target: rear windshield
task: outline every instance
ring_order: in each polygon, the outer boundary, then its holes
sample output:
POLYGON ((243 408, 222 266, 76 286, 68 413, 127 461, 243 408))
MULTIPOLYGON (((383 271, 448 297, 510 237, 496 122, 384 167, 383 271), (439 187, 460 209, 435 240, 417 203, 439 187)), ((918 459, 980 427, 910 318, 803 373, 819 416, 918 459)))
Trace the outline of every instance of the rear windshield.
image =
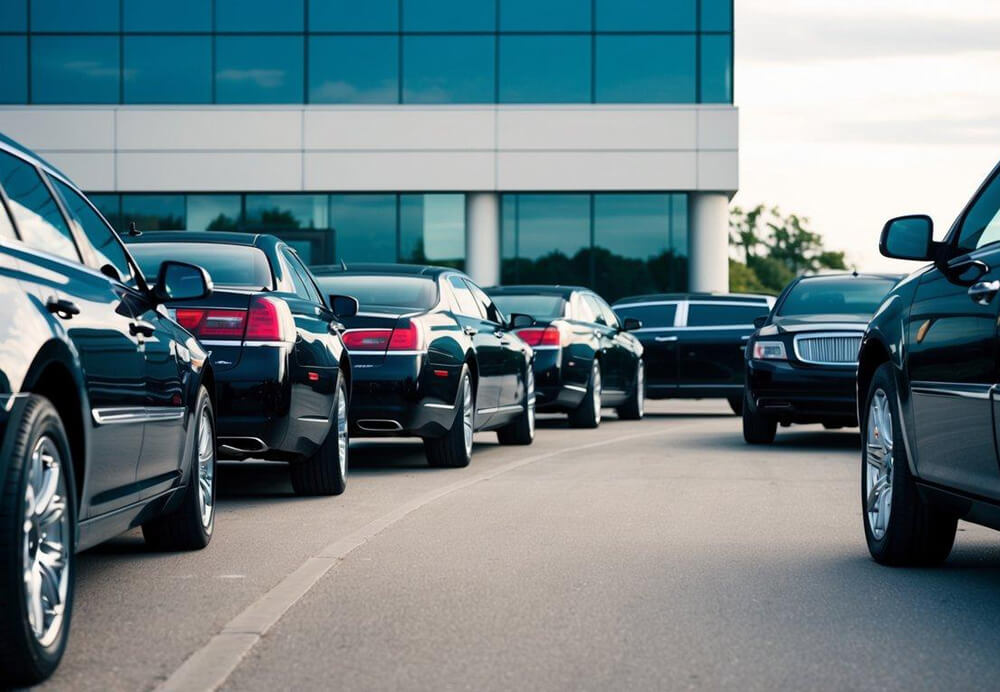
POLYGON ((781 316, 823 314, 873 314, 895 283, 893 279, 871 278, 817 278, 801 280, 783 300, 778 312, 781 316))
POLYGON ((207 243, 133 243, 128 246, 148 283, 155 283, 160 264, 168 259, 197 265, 207 270, 215 286, 256 289, 273 288, 270 266, 266 256, 260 249, 248 246, 207 243))
POLYGON ((353 275, 317 276, 317 282, 326 294, 346 295, 356 297, 362 309, 384 307, 409 310, 427 310, 437 305, 437 283, 432 277, 381 275, 353 275))
POLYGON ((565 309, 565 301, 561 296, 541 295, 520 295, 500 294, 490 296, 502 313, 506 315, 517 313, 529 315, 537 319, 551 319, 563 317, 565 309))
POLYGON ((643 328, 660 328, 673 327, 675 322, 676 304, 654 304, 613 306, 614 311, 623 322, 625 318, 635 318, 642 322, 643 328))

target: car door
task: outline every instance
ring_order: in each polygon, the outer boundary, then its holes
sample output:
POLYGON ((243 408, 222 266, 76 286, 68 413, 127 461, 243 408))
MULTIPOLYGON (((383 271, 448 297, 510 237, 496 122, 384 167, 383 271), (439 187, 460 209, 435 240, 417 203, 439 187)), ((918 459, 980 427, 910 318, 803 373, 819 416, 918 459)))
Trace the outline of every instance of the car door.
POLYGON ((498 406, 505 371, 504 354, 496 326, 487 320, 464 278, 456 274, 450 274, 447 280, 457 303, 457 310, 455 317, 464 333, 472 340, 479 374, 476 404, 476 419, 477 427, 488 423, 495 413, 498 406))
POLYGON ((471 280, 465 280, 484 315, 486 319, 494 328, 494 335, 499 338, 502 360, 502 377, 497 402, 499 412, 509 412, 513 410, 521 410, 524 397, 524 353, 520 347, 520 340, 515 337, 506 329, 505 318, 489 296, 471 280))
POLYGON ((968 251, 951 262, 949 273, 933 268, 920 278, 906 323, 907 357, 914 432, 918 442, 914 460, 920 478, 981 495, 1000 499, 1000 474, 995 448, 995 410, 1000 402, 997 397, 998 367, 997 321, 1000 310, 1000 213, 1000 179, 994 178, 968 208, 954 234, 958 251, 968 251))
POLYGON ((19 258, 35 298, 51 317, 55 331, 63 331, 80 359, 87 399, 86 406, 92 428, 89 443, 86 478, 77 480, 83 494, 82 518, 124 507, 139 498, 135 485, 136 465, 141 447, 145 414, 143 374, 144 365, 137 338, 130 333, 131 316, 124 299, 127 288, 112 278, 84 265, 78 244, 85 245, 84 237, 75 237, 46 177, 34 166, 9 153, 0 150, 0 183, 25 251, 19 258))
POLYGON ((624 303, 613 307, 621 320, 627 317, 638 319, 643 326, 633 333, 644 346, 643 357, 645 362, 647 396, 668 396, 678 386, 678 345, 681 329, 676 321, 679 311, 677 302, 644 301, 633 303, 624 303))
POLYGON ((753 330, 753 319, 769 313, 765 303, 690 300, 687 305, 685 327, 679 334, 678 350, 679 354, 679 371, 678 383, 681 388, 716 389, 724 390, 742 388, 744 377, 744 353, 746 342, 753 330))
POLYGON ((607 320, 603 313, 599 299, 593 293, 583 293, 580 298, 594 316, 592 326, 594 335, 598 345, 597 350, 602 361, 601 368, 602 393, 605 398, 611 398, 624 392, 625 385, 621 370, 621 357, 615 340, 617 329, 607 324, 607 320))
POLYGON ((593 296, 601 312, 601 324, 606 325, 610 332, 610 343, 605 357, 610 367, 614 370, 613 381, 618 382, 617 390, 624 396, 631 384, 635 373, 636 360, 632 346, 632 338, 628 333, 623 331, 621 324, 617 316, 611 308, 600 296, 593 296))

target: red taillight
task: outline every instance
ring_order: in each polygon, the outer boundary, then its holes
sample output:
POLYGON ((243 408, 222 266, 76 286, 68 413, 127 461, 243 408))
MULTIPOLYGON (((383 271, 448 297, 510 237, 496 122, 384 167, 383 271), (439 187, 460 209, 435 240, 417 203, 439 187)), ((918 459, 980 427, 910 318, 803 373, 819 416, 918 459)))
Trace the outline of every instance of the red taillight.
POLYGON ((343 340, 345 345, 349 350, 360 351, 384 351, 388 345, 392 331, 388 329, 361 329, 348 331, 343 334, 343 340))
POLYGON ((528 328, 517 331, 517 335, 529 345, 533 347, 540 346, 559 346, 561 342, 561 337, 558 328, 551 326, 544 328, 528 328))
POLYGON ((228 340, 239 340, 243 338, 247 313, 243 310, 179 308, 176 312, 176 321, 190 331, 197 337, 203 339, 228 340))
POLYGON ((282 321, 278 303, 267 298, 258 297, 253 299, 248 314, 245 339, 249 341, 282 341, 282 321))
POLYGON ((389 341, 388 350, 392 351, 409 350, 418 350, 420 347, 420 331, 416 324, 411 322, 408 326, 395 328, 389 341))

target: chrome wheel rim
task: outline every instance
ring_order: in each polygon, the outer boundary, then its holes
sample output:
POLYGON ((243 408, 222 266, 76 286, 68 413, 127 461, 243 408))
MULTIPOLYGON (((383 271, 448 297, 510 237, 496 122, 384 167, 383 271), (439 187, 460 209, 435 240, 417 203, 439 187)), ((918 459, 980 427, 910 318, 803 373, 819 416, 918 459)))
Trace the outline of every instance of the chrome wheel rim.
POLYGON ((533 438, 535 431, 536 400, 535 391, 535 386, 533 368, 529 368, 526 381, 526 403, 528 420, 529 434, 533 438))
POLYGON ((644 363, 640 360, 638 364, 637 379, 636 388, 637 386, 637 394, 638 412, 640 417, 644 416, 645 381, 644 376, 644 363))
POLYGON ((61 456, 54 439, 43 435, 35 444, 28 461, 29 465, 24 502, 24 518, 22 544, 24 595, 29 624, 35 638, 42 647, 49 647, 58 639, 63 625, 69 584, 71 527, 68 505, 67 483, 63 471, 61 456))
POLYGON ((348 464, 348 455, 349 449, 347 411, 346 392, 342 386, 338 393, 337 416, 338 452, 339 465, 341 477, 346 479, 348 464))
POLYGON ((602 403, 601 378, 600 366, 596 360, 593 367, 592 380, 594 414, 595 422, 600 423, 602 415, 601 407, 602 403))
POLYGON ((473 442, 474 422, 473 397, 469 380, 467 376, 463 380, 463 422, 465 451, 467 456, 471 456, 473 442))
POLYGON ((866 468, 865 473, 866 507, 869 527, 874 538, 879 541, 885 534, 888 527, 892 501, 893 439, 892 421, 888 397, 882 389, 878 389, 873 396, 869 409, 866 436, 866 468))
POLYGON ((202 410, 198 431, 198 483, 199 503, 202 526, 207 530, 211 528, 213 519, 214 505, 215 450, 212 418, 207 407, 202 410))

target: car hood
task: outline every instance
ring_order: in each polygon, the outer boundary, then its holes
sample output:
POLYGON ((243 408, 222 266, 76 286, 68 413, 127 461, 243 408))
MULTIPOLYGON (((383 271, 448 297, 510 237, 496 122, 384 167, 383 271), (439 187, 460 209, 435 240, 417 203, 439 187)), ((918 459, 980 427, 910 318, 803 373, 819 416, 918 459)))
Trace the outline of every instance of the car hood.
POLYGON ((759 330, 761 335, 771 335, 787 333, 798 333, 808 331, 864 331, 872 316, 865 314, 849 314, 835 314, 778 316, 772 317, 772 322, 759 330))

